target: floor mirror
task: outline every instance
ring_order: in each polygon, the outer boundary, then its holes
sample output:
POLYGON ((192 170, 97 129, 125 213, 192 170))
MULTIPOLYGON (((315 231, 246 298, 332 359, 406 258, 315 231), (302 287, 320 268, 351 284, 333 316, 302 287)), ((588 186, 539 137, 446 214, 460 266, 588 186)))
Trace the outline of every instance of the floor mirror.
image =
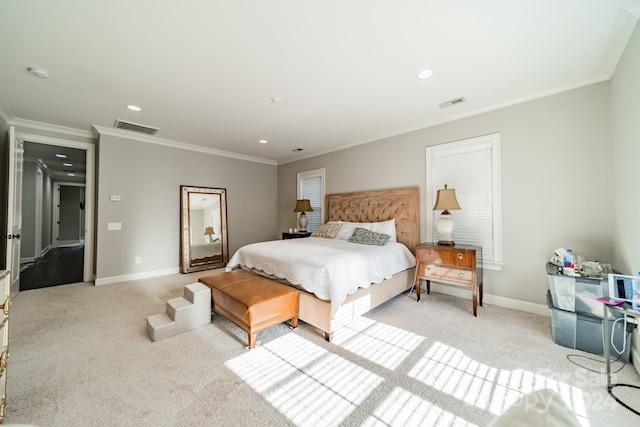
POLYGON ((226 189, 182 185, 180 189, 181 197, 181 273, 187 273, 223 267, 228 263, 229 256, 228 251, 226 189))

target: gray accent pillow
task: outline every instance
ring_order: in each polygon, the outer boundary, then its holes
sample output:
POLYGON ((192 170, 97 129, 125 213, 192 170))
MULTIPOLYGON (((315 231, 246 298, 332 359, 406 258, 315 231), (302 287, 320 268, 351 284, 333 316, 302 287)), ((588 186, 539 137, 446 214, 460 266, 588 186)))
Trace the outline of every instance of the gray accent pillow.
POLYGON ((391 236, 384 234, 375 232, 362 228, 357 227, 354 231, 350 238, 348 240, 349 242, 370 245, 375 245, 382 246, 386 244, 389 240, 391 236))
POLYGON ((311 237, 316 237, 328 239, 334 239, 338 233, 342 225, 338 223, 327 223, 319 226, 314 231, 311 235, 311 237))

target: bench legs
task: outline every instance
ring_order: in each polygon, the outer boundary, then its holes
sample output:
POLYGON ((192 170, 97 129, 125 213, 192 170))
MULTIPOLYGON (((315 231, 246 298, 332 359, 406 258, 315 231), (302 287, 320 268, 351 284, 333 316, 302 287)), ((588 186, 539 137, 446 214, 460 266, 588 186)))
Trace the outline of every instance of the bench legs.
MULTIPOLYGON (((249 331, 247 332, 248 338, 248 348, 250 349, 254 349, 256 344, 257 338, 257 333, 260 331, 253 332, 249 331)), ((294 330, 298 327, 298 317, 297 315, 291 318, 291 325, 294 330)))

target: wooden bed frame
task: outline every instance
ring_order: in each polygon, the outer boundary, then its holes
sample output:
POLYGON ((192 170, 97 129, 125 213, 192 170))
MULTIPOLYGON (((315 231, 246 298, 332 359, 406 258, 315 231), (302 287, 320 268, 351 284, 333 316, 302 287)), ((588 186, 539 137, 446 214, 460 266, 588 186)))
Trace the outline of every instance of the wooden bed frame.
MULTIPOLYGON (((326 195, 325 212, 325 221, 378 222, 395 218, 398 243, 403 243, 414 253, 420 238, 419 227, 420 222, 419 211, 419 187, 405 188, 326 195)), ((299 319, 324 331, 325 339, 330 342, 336 329, 413 286, 415 267, 395 275, 391 278, 377 284, 373 284, 368 288, 360 288, 356 293, 349 295, 333 317, 330 301, 321 300, 311 293, 300 291, 299 319)))

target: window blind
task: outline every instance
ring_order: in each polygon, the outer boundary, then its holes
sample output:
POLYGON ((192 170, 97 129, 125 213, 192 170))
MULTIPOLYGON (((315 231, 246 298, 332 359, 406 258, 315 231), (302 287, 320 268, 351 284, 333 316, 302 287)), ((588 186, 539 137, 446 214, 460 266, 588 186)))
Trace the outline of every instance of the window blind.
POLYGON ((322 175, 316 174, 305 175, 300 173, 299 184, 300 199, 309 199, 313 210, 312 212, 305 212, 308 220, 307 231, 313 232, 321 223, 322 219, 322 202, 324 190, 323 188, 322 175))
MULTIPOLYGON (((488 141, 460 146, 453 145, 450 149, 445 148, 432 151, 430 158, 430 174, 432 181, 433 201, 438 189, 444 188, 445 184, 450 188, 454 188, 461 210, 450 211, 455 224, 453 238, 456 243, 477 245, 482 247, 484 260, 494 260, 494 193, 492 144, 488 141)), ((434 225, 442 211, 432 211, 434 225)), ((434 229, 435 240, 439 239, 438 232, 434 229)))

